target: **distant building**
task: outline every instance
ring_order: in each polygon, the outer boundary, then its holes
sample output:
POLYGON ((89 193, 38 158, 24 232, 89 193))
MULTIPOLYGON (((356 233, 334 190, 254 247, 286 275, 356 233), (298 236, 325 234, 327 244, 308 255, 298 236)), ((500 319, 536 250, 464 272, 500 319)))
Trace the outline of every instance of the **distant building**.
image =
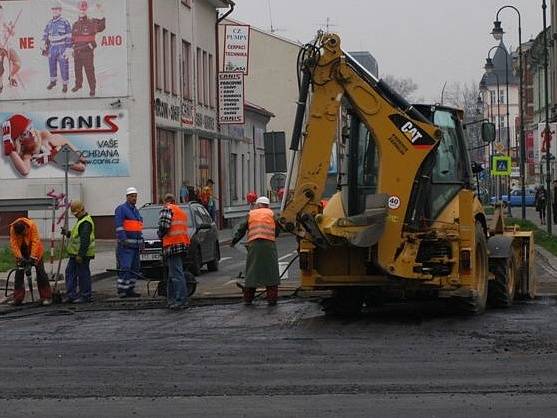
POLYGON ((365 68, 372 74, 377 78, 379 73, 378 69, 378 65, 377 61, 370 52, 366 51, 354 51, 348 53, 354 58, 365 68))

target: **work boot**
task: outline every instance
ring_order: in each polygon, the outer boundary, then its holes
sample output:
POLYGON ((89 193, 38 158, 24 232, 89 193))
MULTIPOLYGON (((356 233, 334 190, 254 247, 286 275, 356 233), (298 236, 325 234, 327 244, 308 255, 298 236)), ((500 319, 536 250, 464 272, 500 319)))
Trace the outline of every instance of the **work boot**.
POLYGON ((43 306, 48 306, 52 304, 52 300, 50 299, 45 299, 41 300, 40 304, 43 306))
POLYGON ((92 300, 82 297, 81 297, 72 301, 73 304, 81 304, 88 303, 92 300))
POLYGON ((19 306, 23 305, 23 301, 19 300, 14 300, 10 302, 9 305, 14 306, 19 306))
POLYGON ((67 84, 64 84, 62 90, 63 93, 67 93, 68 89, 68 88, 67 84))
POLYGON ((81 86, 76 86, 78 85, 74 86, 71 90, 71 92, 76 92, 82 88, 81 86))
POLYGON ((129 290, 126 294, 125 297, 132 298, 137 298, 141 297, 141 294, 137 293, 132 289, 133 290, 129 290))
POLYGON ((56 81, 52 81, 47 85, 46 89, 47 87, 47 90, 50 90, 56 86, 57 82, 56 81))

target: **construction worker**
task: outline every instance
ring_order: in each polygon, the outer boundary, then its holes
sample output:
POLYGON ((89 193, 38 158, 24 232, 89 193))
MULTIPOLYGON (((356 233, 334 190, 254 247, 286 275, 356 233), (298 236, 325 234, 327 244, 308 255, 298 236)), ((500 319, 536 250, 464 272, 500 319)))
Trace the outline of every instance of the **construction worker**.
MULTIPOLYGON (((10 243, 12 252, 17 262, 18 266, 31 265, 35 267, 37 276, 37 284, 42 306, 52 304, 52 292, 47 274, 44 267, 43 257, 44 251, 43 245, 36 224, 28 218, 23 217, 15 220, 10 226, 10 243)), ((20 305, 24 302, 25 294, 24 273, 23 269, 19 269, 15 275, 13 305, 20 305)))
POLYGON ((187 286, 184 273, 183 262, 189 248, 190 240, 188 233, 188 218, 186 212, 176 205, 175 197, 171 194, 166 194, 164 198, 165 207, 161 208, 158 226, 158 236, 162 239, 163 251, 163 256, 168 267, 167 299, 169 308, 174 310, 183 308, 187 306, 187 286))
MULTIPOLYGON (((76 92, 82 88, 83 82, 83 70, 85 72, 89 86, 89 96, 95 96, 96 84, 96 79, 94 63, 94 51, 97 46, 96 39, 96 34, 105 30, 105 18, 92 18, 88 17, 88 2, 85 0, 78 1, 79 19, 73 24, 72 31, 72 35, 75 77, 75 85, 71 91, 76 92)), ((97 5, 98 11, 101 12, 98 3, 97 5)))
POLYGON ((90 260, 94 258, 95 254, 95 229, 93 220, 89 214, 85 211, 85 207, 81 201, 73 201, 70 206, 70 210, 77 220, 70 232, 62 227, 62 233, 69 238, 67 246, 67 251, 69 258, 65 272, 66 292, 66 298, 63 302, 70 303, 86 303, 91 301, 92 292, 91 285, 90 260), (78 292, 77 285, 80 287, 78 292))
POLYGON ((143 220, 136 206, 137 200, 137 190, 133 186, 126 189, 126 202, 116 208, 115 213, 115 219, 116 233, 118 242, 117 247, 117 261, 119 270, 121 270, 118 275, 117 288, 119 297, 139 297, 141 294, 134 292, 137 275, 133 273, 139 273, 140 267, 139 251, 143 244, 143 220))
POLYGON ((62 82, 62 92, 66 93, 68 88, 69 74, 69 59, 72 42, 72 29, 69 21, 62 16, 62 3, 58 0, 54 0, 51 5, 52 17, 45 27, 42 40, 43 41, 42 50, 43 55, 48 56, 50 82, 46 87, 49 91, 57 85, 57 71, 59 65, 62 82))
POLYGON ((254 209, 249 212, 246 222, 240 224, 231 244, 233 248, 247 232, 248 236, 246 267, 246 277, 244 291, 244 305, 251 305, 255 295, 256 287, 265 286, 268 305, 273 306, 277 304, 279 279, 278 260, 275 239, 279 231, 275 221, 273 211, 269 208, 270 202, 267 197, 263 196, 256 200, 254 209))

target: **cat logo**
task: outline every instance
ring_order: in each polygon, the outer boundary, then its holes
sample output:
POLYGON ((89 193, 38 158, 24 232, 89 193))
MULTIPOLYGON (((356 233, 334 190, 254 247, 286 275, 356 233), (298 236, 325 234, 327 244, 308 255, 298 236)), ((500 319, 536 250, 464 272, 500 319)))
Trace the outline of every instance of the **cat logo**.
POLYGON ((430 149, 436 142, 433 138, 411 120, 404 116, 399 114, 391 114, 389 118, 406 138, 414 147, 419 148, 430 149))

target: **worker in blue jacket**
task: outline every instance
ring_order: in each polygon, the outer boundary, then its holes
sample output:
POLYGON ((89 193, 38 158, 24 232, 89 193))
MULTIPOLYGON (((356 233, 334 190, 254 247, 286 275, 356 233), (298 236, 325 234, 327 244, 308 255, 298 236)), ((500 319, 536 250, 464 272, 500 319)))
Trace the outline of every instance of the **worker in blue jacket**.
POLYGON ((68 20, 62 17, 62 3, 58 0, 54 0, 51 8, 52 14, 52 18, 47 24, 44 30, 42 39, 43 43, 42 50, 43 55, 48 56, 49 60, 49 68, 50 82, 47 87, 49 91, 57 85, 57 67, 59 66, 63 85, 62 92, 66 93, 68 88, 69 74, 69 58, 71 54, 72 42, 72 28, 68 20))
POLYGON ((133 187, 129 187, 126 191, 126 202, 118 206, 115 211, 115 219, 116 233, 118 242, 117 247, 117 260, 119 272, 117 282, 118 296, 122 298, 129 297, 138 297, 141 295, 135 292, 135 285, 137 276, 131 272, 139 273, 140 265, 139 251, 143 244, 143 220, 136 206, 137 198, 137 190, 133 187))

